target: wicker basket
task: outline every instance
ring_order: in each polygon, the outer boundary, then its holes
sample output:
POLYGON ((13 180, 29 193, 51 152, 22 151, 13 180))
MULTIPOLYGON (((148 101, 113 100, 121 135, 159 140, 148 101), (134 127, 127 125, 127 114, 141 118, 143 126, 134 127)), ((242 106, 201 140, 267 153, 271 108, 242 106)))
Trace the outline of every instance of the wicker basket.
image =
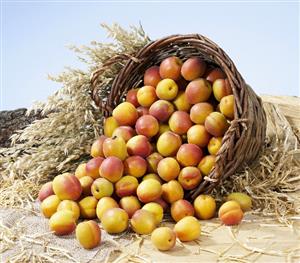
POLYGON ((158 65, 164 58, 174 55, 184 59, 194 56, 199 56, 209 63, 220 67, 226 74, 233 91, 235 98, 235 115, 229 128, 223 138, 222 146, 217 155, 215 167, 199 186, 188 194, 188 198, 194 199, 201 193, 209 193, 219 183, 235 172, 256 159, 264 142, 266 127, 266 117, 263 109, 261 100, 245 82, 232 61, 224 51, 213 42, 202 35, 196 34, 191 34, 187 35, 174 35, 157 40, 150 43, 137 52, 134 56, 121 56, 112 58, 104 65, 92 75, 92 83, 93 89, 92 96, 97 105, 101 108, 104 117, 110 115, 114 107, 122 101, 129 89, 140 86, 142 83, 143 75, 146 69, 153 65, 158 65), (99 89, 97 84, 98 78, 105 66, 109 66, 120 61, 125 65, 116 77, 109 92, 105 100, 101 100, 99 96, 99 89))

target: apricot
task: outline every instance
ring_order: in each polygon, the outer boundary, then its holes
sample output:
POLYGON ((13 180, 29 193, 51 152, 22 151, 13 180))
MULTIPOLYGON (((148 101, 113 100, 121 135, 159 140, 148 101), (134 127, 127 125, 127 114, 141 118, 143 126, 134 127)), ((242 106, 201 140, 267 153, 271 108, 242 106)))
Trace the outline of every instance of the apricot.
POLYGON ((169 207, 169 206, 167 202, 161 198, 159 198, 155 200, 152 202, 158 203, 163 209, 165 213, 168 209, 169 207))
POLYGON ((198 166, 199 170, 200 168, 201 173, 205 175, 206 176, 211 172, 215 164, 216 160, 216 156, 214 155, 206 155, 200 162, 198 166))
POLYGON ((153 66, 149 68, 145 71, 144 78, 144 85, 148 85, 151 86, 156 87, 159 82, 161 81, 161 77, 159 73, 159 66, 153 66))
POLYGON ((149 113, 149 108, 147 107, 140 106, 138 107, 137 108, 138 116, 140 117, 144 115, 148 115, 149 113))
POLYGON ((53 183, 53 190, 54 192, 60 200, 75 200, 79 199, 80 195, 81 195, 82 191, 81 185, 79 179, 74 175, 69 173, 65 173, 59 175, 54 178, 53 183))
POLYGON ((188 112, 190 109, 192 105, 187 101, 187 99, 186 95, 184 91, 179 91, 177 95, 177 96, 173 102, 175 106, 178 111, 183 111, 188 112))
POLYGON ((103 152, 106 158, 109 157, 113 156, 118 158, 121 160, 125 160, 125 159, 127 156, 127 152, 126 143, 123 138, 119 137, 115 136, 117 137, 107 138, 103 143, 103 152))
POLYGON ((57 235, 66 235, 70 234, 75 230, 76 226, 76 224, 73 212, 72 212, 68 210, 63 210, 57 212, 52 215, 49 221, 50 230, 55 232, 54 233, 57 235))
POLYGON ((171 116, 169 119, 169 124, 171 131, 172 131, 180 135, 181 135, 185 134, 192 125, 192 122, 188 113, 183 111, 175 111, 171 116))
POLYGON ((182 187, 179 182, 175 180, 172 180, 162 185, 162 198, 167 202, 171 204, 172 203, 178 200, 183 199, 184 195, 184 191, 182 187))
POLYGON ((50 218, 57 210, 57 208, 59 204, 61 201, 56 195, 50 195, 43 200, 41 204, 41 210, 43 214, 46 218, 50 218))
POLYGON ((144 87, 140 88, 137 94, 137 98, 140 105, 145 107, 149 107, 158 99, 157 96, 155 87, 151 86, 142 86, 144 87))
POLYGON ((199 238, 201 233, 201 226, 200 222, 194 217, 192 216, 188 216, 183 218, 176 223, 174 227, 174 230, 176 234, 177 238, 179 238, 179 240, 184 242, 187 241, 191 241, 195 240, 199 238))
POLYGON ((212 92, 212 88, 210 83, 206 80, 202 78, 198 78, 190 82, 187 86, 185 91, 187 100, 190 104, 195 104, 200 102, 204 102, 208 100, 212 92))
POLYGON ((159 126, 159 131, 157 135, 158 137, 162 135, 164 133, 168 131, 171 131, 169 126, 168 124, 160 123, 159 126))
POLYGON ((139 118, 136 123, 135 127, 137 134, 146 136, 146 137, 150 138, 154 136, 158 133, 159 129, 159 124, 156 118, 151 115, 146 115, 139 117, 139 118))
POLYGON ((157 180, 153 179, 147 179, 149 180, 145 180, 140 183, 137 189, 137 194, 138 198, 141 202, 146 203, 153 201, 161 196, 162 192, 162 187, 160 183, 157 180))
POLYGON ((48 196, 53 195, 54 195, 53 189, 52 182, 48 182, 43 185, 42 186, 39 192, 38 196, 38 200, 41 201, 42 201, 48 197, 48 196))
POLYGON ((94 196, 88 196, 80 200, 78 204, 80 209, 80 214, 82 218, 87 219, 92 219, 96 218, 96 208, 98 201, 94 196))
POLYGON ((181 69, 181 74, 186 80, 191 81, 201 77, 204 75, 206 68, 206 62, 202 59, 199 57, 191 57, 184 62, 181 69))
POLYGON ((119 126, 121 127, 117 127, 114 131, 112 135, 112 137, 120 137, 126 142, 131 138, 136 135, 136 134, 133 128, 129 126, 119 126))
POLYGON ((206 81, 207 79, 210 83, 214 83, 217 79, 224 79, 226 78, 226 74, 219 68, 215 68, 211 70, 206 74, 206 81))
POLYGON ((234 117, 234 97, 233 95, 229 95, 224 97, 223 97, 220 102, 220 110, 223 115, 227 117, 227 118, 232 120, 234 117))
POLYGON ((155 217, 153 213, 148 211, 144 209, 138 209, 133 215, 130 221, 133 231, 139 234, 150 234, 156 227, 156 221, 155 217))
POLYGON ((244 193, 236 192, 232 192, 234 193, 229 194, 226 199, 228 201, 236 201, 240 206, 243 211, 243 212, 251 210, 252 205, 252 201, 251 197, 244 193))
POLYGON ((236 225, 240 223, 243 218, 243 212, 238 202, 234 201, 228 201, 223 204, 222 205, 219 209, 218 215, 221 221, 226 225, 236 225))
POLYGON ((124 231, 128 228, 128 215, 125 210, 124 210, 120 208, 111 208, 104 212, 104 213, 101 218, 101 222, 102 226, 107 233, 113 234, 120 233, 124 231))
POLYGON ((120 207, 126 211, 130 219, 132 216, 137 210, 141 209, 141 205, 137 197, 135 196, 125 196, 121 198, 119 203, 120 207))
POLYGON ((152 151, 152 147, 148 140, 146 136, 142 135, 137 135, 133 137, 127 142, 127 150, 130 156, 131 155, 137 155, 142 157, 145 158, 150 155, 152 151))
POLYGON ((159 204, 155 202, 151 202, 146 204, 141 208, 148 211, 154 214, 156 223, 157 225, 160 224, 163 218, 163 207, 159 204))
POLYGON ((126 101, 130 103, 136 107, 138 107, 140 105, 137 98, 137 93, 139 89, 138 88, 136 89, 130 89, 127 93, 126 97, 126 101))
POLYGON ((109 117, 104 120, 103 130, 104 128, 104 135, 107 137, 111 137, 113 132, 119 125, 117 121, 114 117, 109 117))
POLYGON ((178 180, 181 185, 185 190, 189 190, 193 189, 197 186, 198 186, 202 179, 202 177, 201 173, 198 168, 189 166, 188 167, 184 167, 180 172, 179 177, 178 175, 178 180))
POLYGON ((228 79, 216 79, 213 83, 213 93, 216 100, 219 101, 224 97, 229 95, 232 94, 232 90, 229 83, 228 79))
MULTIPOLYGON (((116 120, 119 126, 120 125, 126 125, 130 126, 134 125, 138 117, 138 114, 136 109, 134 105, 128 102, 123 102, 116 106, 112 113, 112 115, 116 120)), ((138 92, 139 93, 140 89, 138 92)))
POLYGON ((187 143, 189 144, 185 144, 181 145, 177 153, 176 158, 179 163, 183 166, 194 166, 198 165, 203 156, 203 152, 200 147, 196 146, 198 145, 187 143))
POLYGON ((131 156, 127 158, 124 162, 124 168, 125 174, 128 174, 138 178, 139 177, 143 176, 146 172, 147 168, 147 163, 145 159, 140 156, 136 155, 135 156, 131 156))
POLYGON ((87 176, 86 167, 86 163, 82 163, 76 168, 75 172, 75 176, 79 179, 85 176, 87 176))
POLYGON ((94 179, 100 178, 99 169, 101 165, 104 160, 104 158, 102 157, 95 157, 87 162, 86 167, 86 175, 92 177, 94 179))
MULTIPOLYGON (((95 141, 94 142, 91 147, 91 156, 94 157, 104 157, 103 148, 103 143, 104 141, 107 137, 103 135, 102 135, 95 141)), ((75 174, 76 176, 76 171, 75 174)))
POLYGON ((101 221, 101 219, 104 213, 109 209, 114 208, 118 208, 119 206, 117 202, 111 197, 102 197, 98 202, 96 208, 96 213, 99 220, 101 221))
POLYGON ((225 117, 222 113, 216 112, 211 112, 207 117, 205 121, 205 129, 211 134, 216 137, 220 137, 224 135, 227 130, 229 126, 229 125, 225 117))
POLYGON ((158 163, 157 171, 159 176, 165 181, 169 181, 175 179, 176 179, 180 172, 180 166, 174 157, 167 157, 163 159, 158 163))
POLYGON ((162 121, 163 122, 167 120, 174 111, 174 107, 173 104, 166 100, 158 100, 152 104, 149 110, 149 114, 156 118, 158 121, 162 121))
POLYGON ((207 146, 211 137, 211 136, 206 130, 204 126, 205 125, 194 125, 188 130, 187 135, 187 140, 189 144, 194 144, 198 146, 203 148, 207 146))
POLYGON ((171 215, 175 222, 177 222, 181 220, 183 218, 189 216, 194 216, 194 208, 190 202, 186 200, 182 199, 175 201, 171 206, 171 215))
POLYGON ((156 88, 156 94, 159 99, 169 101, 175 99, 178 93, 178 86, 175 81, 169 78, 168 78, 161 80, 158 84, 156 88))
POLYGON ((216 155, 221 147, 222 143, 222 137, 212 137, 209 142, 207 147, 210 154, 212 155, 216 155))
POLYGON ((113 183, 118 181, 122 176, 123 175, 124 167, 122 162, 119 158, 112 156, 107 158, 102 162, 102 163, 99 170, 100 174, 100 176, 107 179, 108 180, 113 183))
POLYGON ((158 154, 160 153, 155 152, 151 154, 147 157, 146 161, 147 159, 147 171, 150 173, 157 173, 157 167, 159 162, 163 159, 162 155, 158 154))
POLYGON ((200 218, 198 219, 207 220, 213 218, 215 214, 216 210, 216 203, 214 198, 209 195, 199 195, 194 201, 194 206, 196 217, 200 218))
POLYGON ((82 189, 82 193, 84 196, 88 196, 91 195, 91 187, 94 181, 94 179, 92 177, 88 176, 84 176, 79 179, 82 189))
POLYGON ((175 80, 175 81, 180 79, 181 77, 181 71, 182 63, 181 59, 175 56, 170 56, 172 57, 165 58, 161 63, 159 69, 159 73, 162 78, 165 79, 169 78, 175 80))
POLYGON ((167 131, 160 136, 157 141, 157 151, 163 156, 174 156, 177 152, 182 143, 181 138, 179 135, 173 132, 169 131, 167 131))
POLYGON ((152 243, 158 250, 165 251, 172 249, 175 246, 176 242, 176 234, 173 230, 168 227, 159 227, 154 230, 151 235, 151 241, 152 243))
POLYGON ((74 216, 76 222, 80 216, 80 209, 78 205, 75 201, 69 200, 64 200, 60 202, 57 208, 57 211, 67 210, 72 212, 74 216))
POLYGON ((206 102, 201 102, 192 106, 190 112, 190 117, 193 122, 197 124, 204 124, 206 119, 208 115, 214 111, 213 107, 210 103, 206 102))
POLYGON ((106 196, 110 196, 113 194, 114 188, 113 184, 111 182, 104 178, 97 178, 93 183, 91 187, 91 192, 94 197, 99 200, 101 198, 106 196))
POLYGON ((92 249, 100 245, 101 241, 101 231, 98 225, 95 221, 91 220, 87 221, 85 221, 78 224, 76 228, 76 238, 83 248, 87 249, 92 249))
POLYGON ((122 177, 120 180, 116 182, 115 187, 115 192, 117 195, 117 196, 121 197, 133 195, 136 193, 136 190, 139 184, 137 179, 135 178, 137 177, 127 175, 127 176, 122 177))
POLYGON ((162 183, 162 181, 160 177, 156 174, 154 173, 149 173, 151 174, 146 174, 148 175, 143 176, 142 181, 150 179, 154 179, 161 183, 162 183))

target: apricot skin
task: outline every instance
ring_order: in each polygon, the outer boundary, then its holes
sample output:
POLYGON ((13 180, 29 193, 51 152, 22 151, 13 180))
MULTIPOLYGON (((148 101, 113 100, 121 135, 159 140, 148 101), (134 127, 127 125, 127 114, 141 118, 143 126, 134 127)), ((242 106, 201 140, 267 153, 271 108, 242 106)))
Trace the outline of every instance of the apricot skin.
POLYGON ((78 224, 76 228, 76 238, 83 248, 87 249, 92 249, 98 246, 101 242, 101 231, 98 225, 95 221, 91 220, 87 221, 85 221, 78 224))
POLYGON ((175 222, 176 222, 180 221, 183 218, 187 216, 194 216, 194 208, 192 204, 186 200, 182 199, 175 201, 171 206, 171 215, 175 222))
POLYGON ((191 216, 188 216, 183 218, 175 224, 174 229, 175 232, 180 241, 184 241, 182 242, 188 241, 192 241, 198 239, 201 233, 201 227, 200 223, 195 217, 191 216))
POLYGON ((215 199, 208 195, 199 195, 194 201, 194 206, 196 217, 203 220, 212 219, 210 218, 214 217, 216 209, 216 204, 215 199))
POLYGON ((76 226, 76 224, 74 216, 72 212, 67 210, 62 210, 64 211, 59 211, 52 215, 49 221, 50 230, 55 232, 54 233, 57 235, 66 235, 70 234, 75 230, 76 226))
POLYGON ((156 222, 154 214, 146 210, 142 209, 138 210, 133 214, 133 215, 130 221, 133 231, 139 234, 150 234, 154 230, 156 226, 156 222))
POLYGON ((175 232, 171 229, 167 227, 159 227, 152 232, 151 237, 152 244, 159 250, 164 251, 166 251, 171 249, 175 246, 176 242, 176 236, 175 232))
POLYGON ((242 221, 243 217, 243 212, 239 204, 235 201, 226 201, 220 208, 218 214, 221 221, 226 225, 236 225, 240 223, 242 221))

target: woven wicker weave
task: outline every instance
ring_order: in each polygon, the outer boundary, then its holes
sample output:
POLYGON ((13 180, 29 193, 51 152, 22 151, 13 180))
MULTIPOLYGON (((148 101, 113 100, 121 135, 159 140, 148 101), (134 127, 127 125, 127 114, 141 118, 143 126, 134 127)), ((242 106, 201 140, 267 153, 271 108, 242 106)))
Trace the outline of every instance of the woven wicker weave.
POLYGON ((102 110, 104 116, 109 116, 116 105, 120 103, 125 96, 128 90, 142 85, 143 75, 146 69, 153 65, 158 65, 164 58, 174 55, 179 57, 184 60, 193 56, 199 56, 209 63, 220 67, 226 74, 233 91, 235 98, 235 115, 229 128, 223 138, 222 146, 217 155, 215 167, 208 176, 206 176, 200 185, 189 193, 188 197, 193 199, 201 193, 209 193, 219 183, 235 172, 256 159, 264 142, 266 126, 266 117, 262 105, 261 100, 246 83, 227 54, 213 42, 205 37, 197 34, 191 34, 187 35, 173 35, 150 43, 143 48, 133 56, 121 56, 112 58, 100 69, 95 72, 92 77, 92 82, 93 90, 92 95, 95 102, 102 110), (118 62, 124 63, 125 65, 114 80, 114 81, 105 101, 100 99, 98 87, 98 78, 104 68, 118 62))

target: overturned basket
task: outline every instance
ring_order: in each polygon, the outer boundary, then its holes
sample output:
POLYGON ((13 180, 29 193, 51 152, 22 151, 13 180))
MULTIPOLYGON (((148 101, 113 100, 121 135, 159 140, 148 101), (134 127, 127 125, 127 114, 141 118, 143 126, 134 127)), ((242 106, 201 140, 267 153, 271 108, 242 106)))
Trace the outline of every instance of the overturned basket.
POLYGON ((92 77, 92 83, 93 89, 92 96, 95 102, 100 108, 104 116, 111 115, 113 108, 120 103, 126 95, 127 91, 142 84, 143 75, 146 69, 151 66, 159 64, 162 60, 172 55, 174 55, 184 60, 193 56, 200 56, 207 62, 213 65, 219 66, 226 74, 235 98, 235 112, 234 117, 229 128, 223 137, 222 146, 217 155, 216 162, 213 170, 204 179, 198 187, 190 192, 188 197, 193 199, 201 193, 208 193, 212 191, 215 186, 235 172, 256 159, 264 142, 266 126, 266 117, 260 99, 246 83, 227 54, 213 42, 205 37, 197 34, 192 34, 188 35, 174 35, 157 40, 150 43, 144 47, 135 54, 128 56, 121 56, 112 58, 104 65, 99 70, 95 71, 92 77), (114 80, 110 90, 108 90, 106 99, 101 100, 98 88, 98 78, 104 68, 118 62, 123 62, 125 65, 114 80))

